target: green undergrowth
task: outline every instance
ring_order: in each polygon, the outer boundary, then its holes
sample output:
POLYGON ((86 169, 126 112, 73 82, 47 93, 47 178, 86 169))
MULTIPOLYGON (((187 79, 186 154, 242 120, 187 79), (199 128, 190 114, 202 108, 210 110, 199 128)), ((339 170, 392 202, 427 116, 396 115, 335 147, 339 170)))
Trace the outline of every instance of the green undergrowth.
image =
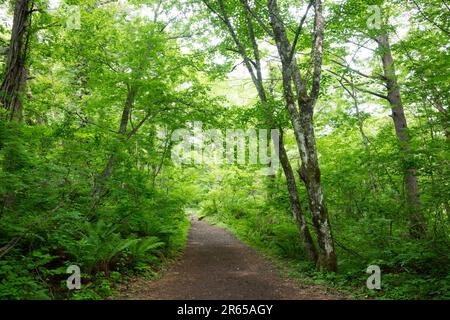
POLYGON ((302 249, 297 228, 293 220, 289 218, 282 218, 261 214, 256 215, 242 214, 237 218, 230 214, 219 213, 211 214, 203 209, 198 216, 208 222, 229 230, 240 239, 266 256, 279 267, 281 273, 300 282, 305 285, 311 284, 322 285, 325 290, 332 292, 340 292, 339 296, 354 299, 449 299, 449 289, 450 277, 447 272, 448 268, 448 252, 444 243, 435 242, 430 240, 419 242, 399 238, 383 244, 384 250, 374 246, 371 242, 358 240, 358 234, 363 234, 363 229, 370 229, 362 223, 355 234, 355 225, 351 231, 345 230, 345 239, 351 238, 354 242, 359 241, 359 247, 354 246, 350 248, 342 245, 342 226, 337 237, 341 240, 337 246, 337 251, 339 259, 339 269, 337 273, 331 272, 319 272, 315 270, 315 266, 308 261, 302 249), (372 264, 381 266, 381 290, 369 290, 366 286, 366 281, 369 276, 366 272, 367 267, 372 264))
MULTIPOLYGON (((103 299, 113 294, 115 282, 126 281, 128 276, 139 275, 154 276, 161 267, 175 257, 183 250, 189 225, 185 209, 192 194, 187 186, 169 181, 155 185, 145 171, 134 167, 135 162, 132 157, 116 163, 115 171, 107 181, 104 195, 95 203, 92 197, 92 187, 101 166, 106 162, 101 152, 96 153, 95 142, 87 143, 74 153, 64 149, 81 145, 75 141, 65 140, 59 142, 54 136, 59 128, 19 127, 12 125, 3 125, 0 121, 0 300, 43 299, 103 299), (81 269, 81 290, 69 290, 66 282, 69 276, 67 268, 74 265, 81 269), (95 168, 87 166, 88 160, 99 163, 95 168), (52 143, 59 146, 53 150, 52 143)), ((165 171, 176 176, 178 172, 171 172, 169 167, 165 171)))
POLYGON ((148 235, 127 235, 116 232, 108 236, 103 237, 107 230, 116 229, 112 226, 100 222, 94 225, 82 238, 48 246, 40 245, 22 255, 18 254, 20 247, 11 252, 0 264, 0 273, 3 279, 0 285, 0 299, 37 299, 41 300, 54 299, 92 300, 103 299, 115 295, 115 285, 128 281, 130 277, 139 275, 149 279, 157 277, 159 272, 182 253, 185 243, 190 223, 180 214, 178 221, 172 225, 172 229, 161 229, 159 234, 148 235), (68 265, 79 265, 81 270, 81 290, 68 290, 66 286, 66 280, 69 276, 66 271, 68 265))

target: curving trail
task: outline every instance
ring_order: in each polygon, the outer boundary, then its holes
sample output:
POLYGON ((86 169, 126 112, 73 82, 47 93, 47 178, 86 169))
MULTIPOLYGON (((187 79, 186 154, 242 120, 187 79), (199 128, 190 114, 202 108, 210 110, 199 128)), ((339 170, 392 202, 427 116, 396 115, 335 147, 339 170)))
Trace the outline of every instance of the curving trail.
POLYGON ((289 279, 281 278, 274 267, 254 250, 238 240, 226 230, 212 226, 205 222, 193 219, 184 256, 167 271, 160 280, 152 280, 136 279, 129 283, 126 288, 121 289, 120 299, 129 299, 171 300, 176 299, 184 300, 205 299, 262 300, 281 299, 285 300, 296 299, 341 299, 342 297, 328 293, 319 286, 309 286, 303 287, 289 279))

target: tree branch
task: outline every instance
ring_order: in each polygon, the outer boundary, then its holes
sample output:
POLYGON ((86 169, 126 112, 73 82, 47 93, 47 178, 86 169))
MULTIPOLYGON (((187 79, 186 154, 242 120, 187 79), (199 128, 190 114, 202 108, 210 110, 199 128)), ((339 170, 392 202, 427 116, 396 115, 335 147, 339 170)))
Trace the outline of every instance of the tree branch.
POLYGON ((307 17, 309 11, 313 3, 313 0, 310 0, 306 11, 302 18, 296 31, 296 32, 290 55, 288 60, 289 64, 291 63, 295 53, 296 48, 300 34, 303 28, 303 25, 307 17))
POLYGON ((368 75, 363 73, 358 70, 354 69, 347 65, 339 62, 339 61, 333 59, 329 60, 334 63, 339 65, 339 66, 343 67, 348 70, 358 74, 359 75, 366 78, 378 80, 386 81, 386 78, 382 75, 378 75, 374 76, 368 75))
POLYGON ((269 36, 273 37, 273 33, 270 29, 260 18, 257 14, 253 12, 249 6, 248 9, 248 10, 252 16, 253 16, 260 26, 269 36))
MULTIPOLYGON (((353 85, 355 89, 359 90, 359 91, 367 93, 378 97, 383 99, 388 100, 388 98, 387 96, 380 93, 369 90, 355 85, 353 85)), ((345 80, 345 83, 349 85, 351 85, 351 82, 346 78, 342 75, 340 75, 337 73, 331 70, 327 69, 324 70, 334 75, 338 78, 338 82, 343 83, 342 80, 345 80)))
POLYGON ((435 22, 425 14, 421 8, 417 3, 415 0, 411 0, 417 8, 419 12, 423 17, 426 20, 439 29, 448 35, 450 35, 450 32, 446 29, 440 25, 435 22))

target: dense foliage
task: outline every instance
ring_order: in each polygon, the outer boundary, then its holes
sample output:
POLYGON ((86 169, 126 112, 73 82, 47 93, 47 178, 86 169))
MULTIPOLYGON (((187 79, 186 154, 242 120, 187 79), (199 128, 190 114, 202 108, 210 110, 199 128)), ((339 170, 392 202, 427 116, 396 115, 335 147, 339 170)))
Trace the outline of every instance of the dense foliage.
POLYGON ((219 0, 185 1, 167 0, 106 1, 80 0, 61 2, 17 0, 0 2, 1 105, 0 112, 0 299, 101 299, 113 295, 113 284, 135 274, 154 275, 162 265, 182 251, 189 226, 186 208, 194 208, 200 218, 227 226, 243 240, 289 265, 292 275, 351 291, 358 297, 409 299, 449 299, 450 286, 448 94, 450 7, 442 0, 412 1, 299 1, 283 0, 275 1, 219 0), (285 162, 272 177, 257 174, 263 165, 190 163, 178 166, 171 157, 176 142, 170 138, 177 129, 186 128, 194 135, 193 122, 202 122, 204 129, 281 129, 295 191, 286 187, 289 177, 285 162), (328 239, 338 263, 321 264, 322 226, 332 226, 332 239, 328 239), (370 265, 379 265, 382 271, 382 290, 366 289, 366 269, 370 265), (82 272, 82 290, 69 291, 66 286, 67 266, 78 265, 82 272), (310 126, 314 128, 308 155, 318 153, 318 164, 306 165, 300 138, 310 126), (299 215, 303 215, 320 258, 315 259, 306 253, 299 215), (289 86, 304 85, 306 94, 289 88, 301 118, 301 131, 295 125, 294 112, 288 108, 289 86), (292 45, 292 63, 287 63, 279 44, 286 39, 292 45), (381 13, 377 29, 368 28, 368 22, 379 9, 381 13), (408 125, 398 131, 397 113, 400 107, 408 125), (273 31, 281 20, 287 39, 273 31), (295 211, 292 191, 298 195, 301 210, 295 211), (23 8, 23 26, 14 22, 23 8), (322 26, 325 32, 322 51, 319 31, 322 26), (304 79, 294 79, 296 70, 304 79), (403 99, 394 99, 393 91, 403 99))
MULTIPOLYGON (((188 79, 195 84, 196 76, 189 65, 196 60, 181 54, 177 45, 163 29, 164 24, 137 17, 129 20, 127 12, 114 5, 94 8, 88 3, 80 3, 83 28, 75 30, 55 26, 33 34, 29 69, 33 77, 29 80, 21 123, 2 120, 0 124, 0 192, 1 196, 0 231, 0 299, 42 299, 67 297, 70 293, 66 288, 66 270, 69 265, 78 265, 82 270, 83 290, 71 294, 71 298, 100 298, 111 294, 110 282, 120 280, 122 274, 141 272, 151 275, 161 263, 182 250, 188 226, 184 208, 189 201, 189 175, 164 164, 170 160, 167 154, 168 138, 163 134, 181 125, 184 117, 175 114, 195 117, 197 99, 203 99, 204 91, 201 87, 178 88, 188 79), (120 131, 122 109, 130 102, 130 89, 135 90, 130 113, 130 127, 120 131), (115 162, 107 177, 103 174, 111 159, 115 162), (100 182, 102 193, 95 195, 100 182), (183 112, 176 110, 184 103, 183 112)), ((51 25, 57 17, 44 15, 34 17, 33 25, 40 26, 43 18, 51 25)))

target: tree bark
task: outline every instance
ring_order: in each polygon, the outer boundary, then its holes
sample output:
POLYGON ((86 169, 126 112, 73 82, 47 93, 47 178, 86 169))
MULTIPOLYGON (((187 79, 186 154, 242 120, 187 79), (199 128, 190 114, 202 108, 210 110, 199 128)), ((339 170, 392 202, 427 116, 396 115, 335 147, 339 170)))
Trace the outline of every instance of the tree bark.
POLYGON ((280 162, 282 166, 286 179, 290 202, 291 209, 293 213, 294 218, 298 226, 301 238, 304 245, 305 252, 311 262, 317 263, 318 258, 316 246, 315 246, 308 227, 306 219, 302 211, 295 178, 294 172, 288 158, 284 144, 283 132, 280 128, 279 154, 280 162))
POLYGON ((337 261, 331 227, 328 217, 328 212, 325 204, 318 159, 313 122, 314 107, 319 95, 320 89, 324 27, 324 20, 322 14, 322 4, 320 0, 316 0, 314 4, 315 10, 315 35, 313 48, 314 52, 312 62, 314 67, 311 93, 307 94, 306 84, 303 80, 295 60, 291 54, 292 50, 278 7, 277 0, 268 0, 268 8, 273 34, 282 63, 283 88, 286 106, 290 116, 302 162, 299 173, 307 189, 309 206, 316 231, 319 248, 317 266, 319 270, 337 271, 337 261), (296 101, 292 85, 293 80, 297 95, 297 100, 301 113, 296 106, 296 101))
POLYGON ((422 212, 416 167, 410 160, 411 151, 410 150, 410 136, 408 132, 407 120, 405 114, 400 90, 397 79, 394 61, 391 50, 388 34, 384 32, 376 39, 381 56, 385 79, 385 83, 388 94, 387 98, 390 104, 392 112, 392 118, 394 123, 396 135, 399 141, 402 152, 405 190, 406 192, 406 198, 407 208, 410 220, 410 233, 413 238, 423 238, 426 234, 426 223, 422 212))
POLYGON ((4 77, 0 89, 0 100, 3 107, 6 111, 7 119, 20 121, 22 117, 22 105, 21 96, 23 93, 26 85, 27 75, 25 64, 28 44, 29 30, 32 2, 28 0, 15 0, 13 23, 10 43, 6 60, 4 77))
MULTIPOLYGON (((300 236, 304 245, 305 252, 310 260, 315 263, 317 262, 317 250, 315 246, 308 227, 306 219, 302 211, 294 174, 294 172, 288 158, 283 139, 283 133, 282 129, 279 129, 280 138, 279 141, 279 157, 286 179, 290 202, 290 206, 299 229, 300 236)), ((263 84, 261 64, 258 45, 254 34, 253 25, 250 15, 250 10, 248 0, 240 0, 243 4, 249 29, 249 35, 254 53, 256 74, 256 78, 255 85, 257 89, 260 100, 266 110, 266 119, 269 126, 274 127, 273 119, 271 109, 269 111, 266 91, 263 84)))

